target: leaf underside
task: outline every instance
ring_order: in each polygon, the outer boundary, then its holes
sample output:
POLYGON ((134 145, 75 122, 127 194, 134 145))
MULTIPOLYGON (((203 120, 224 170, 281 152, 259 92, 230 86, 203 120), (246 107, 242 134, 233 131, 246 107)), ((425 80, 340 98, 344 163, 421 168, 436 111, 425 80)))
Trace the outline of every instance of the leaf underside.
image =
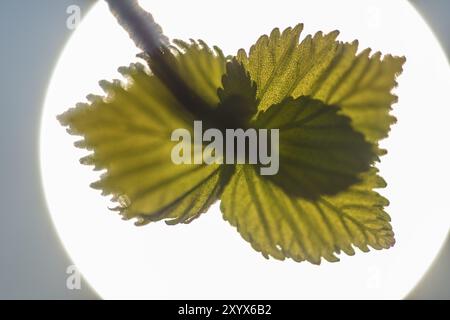
POLYGON ((387 55, 382 58, 380 52, 370 55, 371 50, 367 49, 357 54, 359 42, 345 43, 335 40, 340 32, 336 31, 326 34, 319 32, 313 36, 308 35, 299 43, 299 38, 304 25, 300 24, 293 28, 288 28, 281 33, 278 29, 274 29, 269 36, 264 35, 252 46, 248 55, 243 49, 239 50, 237 57, 244 65, 257 85, 258 91, 257 96, 260 100, 259 109, 264 110, 290 96, 294 97, 307 96, 320 100, 326 104, 340 106, 344 114, 351 118, 354 128, 365 135, 367 141, 375 143, 388 135, 390 125, 394 123, 395 119, 390 113, 392 104, 396 102, 398 98, 390 91, 397 85, 395 77, 401 73, 405 58, 387 55))
POLYGON ((89 97, 91 103, 81 104, 61 115, 59 119, 69 132, 84 137, 75 145, 93 152, 80 161, 106 171, 92 186, 111 196, 119 204, 116 209, 127 219, 138 218, 138 225, 160 220, 171 224, 191 222, 220 198, 222 214, 254 248, 265 256, 282 260, 286 258, 319 264, 322 258, 337 262, 340 251, 353 256, 355 247, 365 252, 370 248, 387 249, 395 243, 389 215, 383 210, 389 201, 373 190, 385 187, 385 182, 378 174, 374 163, 383 152, 378 147, 379 140, 385 138, 395 120, 390 111, 397 98, 392 92, 406 59, 378 53, 370 55, 370 48, 358 53, 358 42, 346 43, 337 41, 338 32, 320 33, 300 39, 302 24, 281 32, 277 29, 259 39, 248 53, 241 49, 235 58, 226 58, 218 47, 211 49, 202 41, 183 42, 178 40, 157 59, 143 54, 152 72, 138 63, 119 69, 128 82, 100 82, 108 97, 89 97), (169 140, 173 130, 183 128, 192 132, 193 120, 199 120, 225 128, 279 129, 280 170, 275 176, 260 176, 259 165, 182 164, 177 166, 170 160, 172 149, 176 143, 169 140))
POLYGON ((226 187, 222 196, 221 207, 225 219, 235 226, 244 239, 251 243, 252 247, 267 257, 271 256, 277 259, 291 258, 298 262, 306 260, 315 264, 319 264, 322 257, 329 261, 339 261, 334 253, 344 252, 349 255, 354 255, 353 245, 365 252, 369 250, 369 246, 376 249, 389 248, 395 243, 389 217, 382 207, 388 204, 387 200, 376 193, 372 189, 384 186, 384 181, 376 175, 375 168, 365 174, 361 183, 356 184, 344 192, 334 196, 324 196, 314 201, 291 197, 279 187, 268 179, 261 179, 257 172, 250 165, 241 165, 233 176, 231 181, 226 187))
MULTIPOLYGON (((291 258, 297 261, 306 260, 319 265, 322 257, 329 261, 337 261, 336 253, 343 251, 347 254, 354 255, 354 246, 365 252, 370 247, 377 249, 387 249, 395 243, 389 215, 383 209, 390 203, 373 189, 385 188, 385 182, 377 173, 375 163, 371 161, 371 169, 358 175, 359 182, 333 195, 322 195, 314 199, 290 197, 275 181, 255 176, 254 171, 247 166, 237 170, 222 196, 221 208, 225 217, 255 249, 267 257, 271 256, 278 259, 291 258)), ((275 104, 282 104, 286 97, 297 98, 307 96, 329 106, 339 107, 338 112, 350 118, 353 128, 364 135, 366 141, 370 142, 378 155, 382 155, 384 151, 378 148, 378 141, 387 136, 391 126, 396 120, 390 113, 392 104, 398 99, 391 91, 397 85, 396 78, 401 72, 406 58, 387 55, 382 58, 380 53, 370 54, 370 48, 358 53, 358 42, 346 43, 336 41, 338 31, 327 34, 319 32, 312 36, 306 36, 300 43, 299 38, 304 25, 300 24, 293 28, 288 28, 282 32, 275 28, 269 36, 264 35, 251 48, 248 55, 242 48, 236 57, 242 62, 257 85, 258 110, 263 113, 275 104)), ((280 179, 293 184, 294 179, 280 179)), ((352 148, 350 155, 356 153, 352 148)))

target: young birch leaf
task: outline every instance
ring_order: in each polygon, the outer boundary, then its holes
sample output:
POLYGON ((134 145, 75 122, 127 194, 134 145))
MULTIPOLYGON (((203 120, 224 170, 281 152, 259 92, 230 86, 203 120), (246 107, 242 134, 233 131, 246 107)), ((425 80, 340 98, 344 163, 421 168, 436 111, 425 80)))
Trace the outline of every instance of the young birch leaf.
POLYGON ((304 25, 300 24, 293 28, 288 28, 281 33, 278 29, 274 29, 269 36, 264 35, 252 46, 248 55, 241 49, 237 56, 247 69, 258 88, 257 97, 262 101, 259 105, 259 110, 264 110, 290 96, 295 98, 305 95, 320 100, 329 105, 335 105, 341 107, 343 113, 352 119, 353 127, 364 134, 367 140, 375 143, 387 136, 391 124, 395 122, 395 118, 389 114, 392 105, 398 98, 390 92, 396 85, 396 76, 401 73, 405 58, 387 55, 382 60, 380 52, 370 56, 370 48, 357 54, 358 42, 344 43, 337 41, 338 31, 334 31, 328 34, 318 32, 313 37, 309 35, 299 43, 299 38, 304 25))
MULTIPOLYGON (((171 134, 176 129, 185 128, 191 132, 194 118, 187 107, 167 87, 158 77, 149 74, 142 65, 133 65, 128 68, 120 68, 121 73, 130 80, 126 87, 118 81, 111 83, 103 81, 101 85, 109 95, 105 98, 91 97, 91 104, 80 104, 58 117, 60 121, 70 133, 83 136, 83 140, 78 142, 78 146, 94 152, 82 159, 81 163, 94 165, 97 170, 106 169, 106 173, 92 186, 103 191, 104 195, 111 195, 120 204, 117 208, 126 219, 137 217, 141 223, 165 219, 168 223, 189 222, 205 211, 219 197, 227 176, 225 168, 215 164, 174 164, 171 160, 172 149, 178 142, 171 142, 171 134)), ((189 76, 199 79, 203 76, 201 69, 182 65, 188 61, 180 58, 179 73, 190 72, 189 76)), ((189 54, 193 61, 207 61, 205 50, 197 46, 190 49, 189 54)), ((196 90, 203 92, 211 90, 207 80, 196 83, 196 90)), ((209 51, 211 61, 215 61, 219 58, 209 51)), ((193 154, 193 145, 188 144, 193 154)), ((218 67, 216 77, 220 79, 218 67)))
POLYGON ((142 53, 138 56, 146 60, 152 72, 185 107, 196 119, 208 119, 208 126, 214 126, 214 111, 217 107, 219 100, 217 94, 217 90, 221 85, 222 76, 225 72, 226 59, 219 48, 210 49, 203 41, 199 40, 198 42, 191 40, 191 43, 187 43, 180 40, 174 40, 175 46, 164 47, 158 52, 152 54, 142 53))
MULTIPOLYGON (((351 156, 369 161, 360 163, 359 181, 333 194, 316 192, 315 197, 304 197, 319 185, 327 186, 310 170, 294 170, 305 160, 319 166, 327 163, 326 159, 310 153, 299 153, 290 164, 291 168, 286 171, 286 159, 296 153, 294 148, 290 150, 284 146, 288 140, 295 146, 300 146, 307 131, 298 130, 296 134, 280 139, 280 163, 280 174, 272 178, 262 177, 257 173, 257 166, 240 165, 222 195, 221 209, 225 217, 253 247, 267 257, 271 256, 278 259, 291 258, 297 261, 307 260, 313 263, 320 263, 322 257, 329 261, 336 261, 341 250, 350 255, 354 254, 353 245, 366 252, 369 247, 377 249, 388 248, 395 243, 389 217, 383 209, 389 202, 372 189, 385 187, 385 183, 378 175, 374 167, 365 171, 363 166, 369 164, 374 155, 367 146, 359 149, 368 151, 359 153, 357 149, 341 149, 344 160, 351 156), (292 190, 297 190, 301 197, 292 196, 292 190), (302 175, 310 177, 301 180, 302 175)), ((276 127, 288 122, 289 111, 293 112, 292 100, 306 95, 330 108, 335 107, 337 112, 349 117, 353 128, 364 135, 365 139, 373 145, 373 150, 381 154, 377 147, 379 139, 387 136, 390 126, 395 120, 389 113, 396 98, 390 91, 396 85, 395 78, 400 72, 405 59, 386 56, 382 61, 378 53, 370 57, 368 49, 357 55, 357 41, 351 44, 336 42, 337 32, 324 35, 320 32, 313 37, 307 36, 299 45, 299 39, 303 26, 299 25, 294 28, 288 28, 282 33, 277 29, 273 30, 270 36, 262 36, 251 49, 248 56, 243 50, 239 51, 238 58, 246 68, 257 85, 257 97, 260 101, 258 107, 261 117, 258 127, 276 127)), ((314 142, 306 145, 317 151, 326 139, 318 135, 314 142)), ((332 134, 328 133, 327 139, 333 139, 332 134)))
POLYGON ((254 124, 257 128, 274 129, 279 129, 279 173, 272 176, 266 176, 284 189, 287 194, 313 199, 326 194, 335 194, 345 189, 359 181, 359 174, 367 171, 375 158, 375 154, 371 145, 365 140, 363 135, 353 129, 349 118, 338 114, 339 107, 325 105, 323 102, 304 96, 296 99, 288 98, 260 113, 254 124))
POLYGON ((182 80, 197 94, 204 99, 206 103, 215 108, 219 102, 217 94, 217 90, 221 85, 222 77, 225 72, 226 59, 222 51, 216 46, 211 49, 206 43, 201 40, 197 42, 192 40, 189 44, 181 40, 173 40, 175 46, 171 47, 176 51, 176 57, 173 62, 176 69, 182 80))
POLYGON ((376 169, 372 169, 363 175, 360 183, 354 185, 345 191, 333 196, 323 196, 315 200, 311 200, 291 196, 271 180, 261 177, 253 165, 239 165, 231 180, 225 189, 221 198, 221 209, 225 219, 235 226, 244 239, 248 241, 254 249, 262 253, 266 258, 270 256, 282 260, 289 258, 299 262, 305 260, 315 264, 320 264, 322 257, 331 262, 339 261, 335 254, 342 251, 349 255, 354 255, 353 245, 365 252, 369 250, 369 246, 376 249, 389 248, 395 243, 389 216, 384 212, 383 207, 388 204, 387 200, 376 193, 373 189, 385 186, 384 181, 376 175, 376 169))
POLYGON ((249 74, 241 63, 234 58, 226 64, 226 72, 222 78, 222 87, 217 90, 217 93, 220 100, 220 103, 217 110, 216 118, 220 119, 221 125, 226 128, 238 127, 242 128, 248 126, 250 120, 257 111, 258 100, 256 98, 256 83, 251 80, 249 74))

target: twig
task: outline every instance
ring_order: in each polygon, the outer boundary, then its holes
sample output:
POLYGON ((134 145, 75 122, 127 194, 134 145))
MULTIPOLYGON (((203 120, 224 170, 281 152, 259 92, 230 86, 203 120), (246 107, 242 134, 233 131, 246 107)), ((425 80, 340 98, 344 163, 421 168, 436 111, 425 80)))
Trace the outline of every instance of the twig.
POLYGON ((136 0, 105 0, 108 4, 111 11, 119 23, 127 32, 138 48, 139 48, 151 56, 156 51, 160 51, 163 46, 167 46, 169 42, 168 38, 163 35, 162 29, 155 21, 152 15, 141 8, 136 0))

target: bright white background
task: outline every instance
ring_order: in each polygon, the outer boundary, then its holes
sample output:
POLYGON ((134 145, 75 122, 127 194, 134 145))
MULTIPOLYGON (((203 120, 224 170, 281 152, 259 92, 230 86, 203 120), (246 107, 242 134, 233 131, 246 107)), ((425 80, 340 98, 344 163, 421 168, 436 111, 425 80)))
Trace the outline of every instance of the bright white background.
POLYGON ((217 206, 189 226, 168 227, 161 223, 138 229, 107 210, 108 202, 87 186, 97 177, 90 169, 79 165, 78 160, 84 153, 72 147, 73 137, 68 136, 55 120, 55 116, 83 99, 86 94, 99 91, 96 81, 120 76, 114 70, 135 60, 133 45, 102 4, 96 7, 77 30, 63 53, 50 85, 44 111, 41 135, 41 165, 48 204, 58 232, 68 252, 93 287, 106 298, 402 298, 414 286, 432 262, 448 232, 450 219, 446 203, 446 182, 450 177, 444 166, 450 159, 446 145, 450 130, 446 124, 450 111, 443 102, 448 101, 446 89, 450 87, 449 67, 442 51, 426 25, 410 5, 404 1, 315 1, 259 1, 260 7, 255 10, 253 1, 231 1, 219 9, 216 3, 204 1, 144 1, 145 7, 149 9, 171 38, 201 38, 231 54, 241 47, 248 48, 260 34, 269 32, 275 26, 284 27, 304 21, 306 32, 341 30, 340 40, 360 39, 361 48, 369 46, 382 52, 406 55, 408 60, 397 91, 401 102, 395 106, 395 114, 399 119, 385 145, 391 153, 383 159, 381 170, 390 186, 382 192, 391 200, 390 212, 398 244, 393 249, 348 257, 342 256, 341 263, 316 266, 262 259, 221 217, 217 206))

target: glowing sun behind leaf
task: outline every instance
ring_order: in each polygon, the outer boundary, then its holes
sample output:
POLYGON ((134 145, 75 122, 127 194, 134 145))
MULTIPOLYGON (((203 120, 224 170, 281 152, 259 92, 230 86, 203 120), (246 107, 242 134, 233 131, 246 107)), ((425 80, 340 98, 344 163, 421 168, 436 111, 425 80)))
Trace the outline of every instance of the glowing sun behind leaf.
MULTIPOLYGON (((128 257, 135 262, 133 269, 134 269, 133 273, 138 273, 143 272, 135 269, 139 268, 139 264, 136 259, 133 259, 132 253, 124 253, 122 252, 121 248, 126 251, 126 247, 129 249, 131 246, 137 246, 142 248, 139 250, 139 254, 144 255, 137 259, 142 261, 142 266, 150 266, 145 262, 147 258, 151 259, 151 256, 146 256, 145 249, 150 247, 155 249, 154 245, 158 244, 158 246, 161 246, 161 251, 157 251, 163 256, 167 258, 167 255, 172 256, 171 252, 183 252, 182 256, 186 257, 184 265, 187 263, 187 268, 192 268, 189 266, 197 265, 197 260, 199 259, 204 262, 201 258, 203 256, 201 252, 205 253, 206 252, 214 257, 212 260, 219 261, 227 261, 226 258, 227 255, 230 254, 230 250, 234 251, 233 255, 239 258, 240 263, 235 267, 238 268, 234 271, 233 266, 231 266, 231 270, 220 272, 221 275, 213 278, 220 282, 222 288, 227 288, 226 281, 222 278, 229 279, 227 274, 226 276, 226 272, 230 273, 229 276, 238 274, 247 268, 251 265, 256 266, 253 270, 254 281, 248 275, 245 277, 249 278, 251 283, 254 283, 250 286, 257 289, 258 285, 258 282, 256 278, 258 274, 264 277, 264 281, 268 281, 271 285, 277 287, 276 283, 271 280, 272 276, 266 276, 269 274, 277 274, 279 277, 282 273, 281 270, 297 270, 293 272, 289 278, 292 282, 295 276, 295 282, 300 281, 300 279, 303 279, 303 286, 307 275, 314 277, 313 273, 318 275, 318 271, 312 271, 316 269, 311 269, 310 269, 301 265, 295 264, 298 268, 296 269, 288 263, 285 268, 280 266, 280 265, 273 262, 267 262, 262 259, 263 263, 268 263, 267 267, 264 267, 257 262, 247 263, 243 263, 243 261, 247 261, 248 259, 253 261, 253 255, 247 256, 250 253, 240 245, 237 240, 242 241, 238 238, 235 238, 229 233, 225 231, 222 233, 218 232, 218 227, 220 231, 219 222, 213 229, 209 228, 204 224, 208 224, 217 219, 216 215, 210 218, 206 217, 214 213, 214 209, 206 215, 205 215, 194 224, 189 225, 189 226, 182 229, 178 227, 173 231, 169 231, 165 228, 161 229, 161 232, 156 231, 161 227, 156 227, 155 228, 153 224, 147 228, 149 229, 136 231, 136 228, 132 229, 132 228, 128 229, 130 226, 120 221, 118 222, 127 225, 125 226, 120 226, 114 222, 114 226, 111 227, 110 231, 105 231, 108 227, 101 228, 102 231, 98 233, 98 224, 95 223, 96 219, 103 220, 98 216, 105 214, 100 207, 102 206, 96 206, 94 205, 89 207, 89 209, 85 209, 81 210, 81 209, 76 210, 78 215, 79 213, 82 217, 86 212, 84 211, 89 211, 91 222, 93 225, 97 225, 97 228, 90 226, 88 222, 82 224, 83 232, 78 228, 78 232, 73 226, 72 229, 74 230, 65 232, 63 233, 66 235, 72 234, 74 240, 79 232, 83 233, 88 234, 97 235, 91 239, 97 239, 97 244, 92 244, 96 241, 89 241, 90 245, 93 245, 97 247, 102 243, 105 245, 110 246, 112 251, 119 251, 123 253, 117 255, 119 258, 111 260, 111 264, 118 265, 123 264, 123 262, 128 257), (127 236, 131 234, 131 232, 136 232, 136 235, 130 236, 133 240, 133 245, 128 241, 124 241, 130 245, 128 246, 124 247, 124 242, 118 243, 112 247, 112 244, 108 244, 104 241, 109 238, 108 235, 111 231, 117 238, 117 240, 121 239, 124 240, 127 236), (173 235, 176 234, 181 235, 180 234, 181 231, 183 235, 183 241, 176 241, 177 237, 173 235), (218 245, 218 241, 215 241, 216 237, 222 241, 228 242, 224 246, 218 245), (189 234, 194 233, 194 239, 188 240, 189 234), (165 236, 161 236, 164 232, 168 232, 169 234, 165 236), (102 241, 102 233, 106 238, 102 241), (203 219, 209 219, 202 223, 201 220, 203 219), (155 240, 153 241, 146 237, 150 237, 155 240), (202 234, 202 228, 205 228, 205 230, 202 234), (147 235, 147 233, 152 234, 152 236, 147 235), (173 242, 177 242, 176 246, 173 242), (92 230, 92 234, 90 231, 88 230, 92 230), (194 251, 193 248, 197 248, 194 251), (128 231, 123 231, 126 229, 128 231), (238 247, 241 249, 236 249, 238 247), (243 250, 241 254, 239 253, 243 250), (185 262, 189 260, 190 262, 185 262), (311 272, 307 271, 311 270, 311 272), (227 239, 229 240, 222 240, 227 239), (265 274, 265 276, 262 275, 265 274)), ((313 28, 304 34, 313 33, 318 30, 330 31, 336 28, 347 30, 342 32, 345 37, 345 40, 350 40, 356 38, 358 38, 361 42, 360 48, 361 47, 371 46, 378 49, 383 49, 384 52, 390 52, 398 54, 406 54, 410 59, 410 53, 413 58, 413 67, 414 65, 414 57, 415 55, 412 49, 406 46, 395 47, 388 39, 384 42, 379 39, 370 43, 369 38, 361 33, 359 36, 357 31, 355 35, 348 31, 353 28, 349 27, 350 23, 348 24, 338 18, 333 21, 329 22, 330 26, 319 25, 321 24, 313 21, 306 21, 305 17, 300 15, 296 16, 292 16, 291 20, 285 19, 286 21, 281 24, 277 22, 275 18, 273 20, 270 24, 268 22, 263 26, 255 27, 254 26, 255 30, 250 32, 244 33, 240 39, 233 38, 225 39, 223 33, 220 37, 220 32, 215 35, 216 36, 209 35, 210 30, 204 30, 204 28, 201 28, 192 35, 183 34, 184 31, 179 30, 178 32, 173 32, 173 28, 177 24, 172 24, 168 22, 168 16, 170 15, 165 15, 158 11, 158 6, 154 4, 155 10, 150 6, 147 8, 158 18, 158 22, 164 26, 166 30, 168 29, 172 31, 168 31, 168 35, 172 38, 176 38, 187 39, 191 36, 197 38, 203 37, 208 40, 208 43, 221 45, 222 48, 226 54, 234 53, 238 50, 235 50, 241 47, 248 48, 261 33, 265 33, 270 32, 271 28, 275 26, 279 26, 282 28, 288 26, 285 24, 289 22, 290 25, 295 25, 299 21, 304 21, 306 25, 313 28), (205 31, 205 36, 203 36, 203 31, 205 31)), ((320 271, 321 276, 319 277, 322 279, 328 279, 324 282, 328 281, 328 285, 322 285, 318 283, 322 281, 317 281, 309 286, 308 287, 308 291, 304 291, 304 293, 301 293, 298 291, 301 286, 299 282, 297 289, 292 288, 292 292, 293 296, 303 295, 308 296, 316 296, 320 295, 320 289, 314 286, 318 286, 324 288, 324 291, 327 291, 327 293, 322 293, 328 295, 334 295, 338 293, 332 293, 334 289, 333 288, 337 287, 339 282, 337 274, 342 271, 345 275, 345 269, 351 267, 352 270, 365 270, 361 272, 369 272, 367 266, 374 265, 383 264, 385 260, 383 260, 379 254, 374 253, 372 256, 375 256, 379 259, 363 258, 355 257, 351 257, 349 260, 345 259, 341 262, 342 266, 334 267, 334 276, 330 276, 330 267, 324 266, 320 267, 325 271, 320 271), (334 281, 335 285, 330 285, 334 281), (354 260, 353 264, 351 260, 354 260)), ((53 122, 55 114, 59 114, 63 111, 68 107, 73 106, 76 101, 82 100, 82 98, 87 92, 91 92, 92 88, 84 88, 82 92, 80 88, 80 82, 83 82, 83 78, 82 78, 81 74, 75 78, 81 80, 75 84, 75 82, 71 87, 78 87, 74 89, 73 88, 67 88, 67 92, 74 98, 74 101, 70 101, 66 100, 63 104, 65 106, 59 106, 59 112, 50 112, 53 116, 53 122), (72 91, 68 89, 73 89, 72 91), (76 97, 74 96, 79 95, 76 97)), ((73 203, 75 207, 79 205, 78 202, 93 203, 97 200, 94 200, 94 196, 89 196, 88 200, 82 200, 78 199, 78 194, 81 198, 81 193, 77 192, 77 195, 72 194, 71 197, 66 199, 67 204, 69 200, 73 203)), ((116 59, 111 67, 113 69, 120 65, 128 65, 133 59, 130 51, 130 55, 124 55, 122 59, 116 59)), ((109 74, 111 75, 105 74, 97 73, 93 79, 94 83, 100 79, 109 79, 118 77, 118 75, 109 74)), ((394 216, 395 223, 395 227, 400 226, 399 228, 400 234, 406 234, 401 230, 407 227, 401 227, 401 219, 402 219, 401 215, 398 211, 394 216)), ((354 288, 361 286, 365 286, 365 280, 359 280, 361 283, 357 284, 358 280, 354 279, 359 277, 359 274, 353 274, 348 277, 352 278, 351 282, 354 283, 354 288)), ((46 152, 42 153, 43 165, 48 166, 49 164, 49 153, 47 151, 50 149, 46 148, 46 152)), ((72 249, 77 246, 75 244, 69 251, 75 256, 73 257, 83 255, 83 253, 78 249, 72 249)), ((81 44, 83 42, 82 38, 86 39, 86 33, 81 37, 82 28, 77 32, 76 36, 80 36, 78 37, 81 44)), ((396 252, 402 252, 401 248, 391 254, 387 251, 382 253, 387 255, 387 257, 392 257, 392 255, 396 255, 396 252)), ((97 179, 91 179, 95 176, 90 175, 90 179, 82 179, 85 186, 87 181, 87 184, 97 179)), ((70 181, 65 180, 64 185, 74 184, 77 185, 76 178, 70 181)), ((411 99, 408 99, 408 95, 411 95, 411 91, 408 91, 407 94, 401 94, 401 98, 403 101, 403 96, 406 95, 406 100, 411 102, 411 99)), ((176 269, 174 269, 176 264, 171 267, 169 267, 171 274, 177 274, 176 269)), ((71 59, 67 58, 67 61, 72 61, 69 63, 72 63, 78 59, 83 60, 79 55, 76 59, 72 57, 71 59)), ((204 263, 206 264, 200 269, 205 270, 204 266, 208 265, 214 269, 212 266, 213 262, 209 259, 207 260, 211 262, 204 263)), ((90 47, 94 48, 97 43, 93 42, 86 46, 86 41, 83 47, 90 47)), ((323 202, 319 207, 323 210, 329 210, 329 206, 328 208, 323 202)), ((95 59, 95 55, 87 55, 85 61, 89 61, 90 58, 95 59)), ((114 40, 111 44, 110 49, 114 48, 118 41, 114 40)), ((61 164, 58 165, 59 161, 52 166, 54 170, 58 168, 61 164)), ((65 151, 69 153, 69 149, 61 148, 58 153, 64 153, 63 149, 68 151, 65 151)), ((105 15, 105 21, 110 21, 110 25, 112 29, 113 20, 108 20, 105 15)), ((77 158, 81 153, 74 157, 72 152, 71 162, 72 161, 77 158)), ((138 282, 136 277, 136 281, 132 281, 135 286, 139 287, 138 282)), ((52 157, 55 157, 61 159, 63 156, 54 154, 52 157)), ((48 122, 44 122, 44 127, 42 128, 47 128, 52 126, 47 126, 48 122)), ((408 104, 404 103, 402 108, 409 108, 408 104)), ((307 7, 311 7, 311 4, 306 3, 302 5, 307 7)), ((85 270, 90 269, 87 266, 88 262, 86 261, 84 264, 86 266, 85 270)), ((175 276, 176 279, 178 279, 176 283, 180 283, 180 277, 175 276)), ((179 287, 173 281, 172 287, 179 287)), ((79 264, 79 265, 83 272, 83 265, 83 263, 79 264)), ((204 273, 202 277, 208 277, 208 273, 204 273)), ((97 281, 99 276, 100 271, 98 271, 96 277, 97 281)), ((161 285, 167 285, 167 282, 161 282, 161 285)), ((128 275, 134 280, 135 275, 128 275)), ((125 40, 121 46, 126 47, 125 40)), ((117 34, 122 34, 121 31, 117 30, 117 34)), ((238 21, 243 21, 239 19, 239 12, 237 17, 238 21)), ((104 30, 104 32, 111 32, 111 30, 107 29, 109 30, 104 30)), ((209 271, 211 276, 215 271, 209 271)), ((378 294, 380 292, 375 290, 374 294, 378 294)), ((54 100, 51 104, 52 105, 56 104, 54 100)), ((359 291, 357 290, 355 291, 361 292, 362 289, 360 287, 359 291)), ((364 279, 364 273, 360 276, 364 279)), ((367 291, 367 293, 369 296, 371 291, 367 291)), ((409 10, 404 8, 402 6, 402 10, 409 10)), ((414 15, 412 13, 411 19, 413 19, 414 15)), ((344 242, 345 242, 342 238, 344 248, 345 247, 344 242)), ((277 291, 282 295, 284 294, 280 291, 277 291)), ((112 70, 105 67, 105 70, 112 70)), ((106 205, 106 202, 103 202, 102 205, 106 205)), ((104 218, 110 221, 113 221, 108 218, 104 218)), ((205 287, 205 284, 201 284, 202 287, 205 287)), ((108 291, 102 290, 105 294, 108 291)), ((310 8, 311 12, 315 11, 311 8, 310 8)), ((413 215, 408 219, 413 219, 413 215)), ((91 23, 90 28, 94 27, 91 23)), ((182 273, 186 272, 180 270, 181 274, 182 273)), ((330 1, 328 5, 332 6, 330 1)), ((191 281, 186 279, 182 281, 191 281)), ((124 281, 122 284, 122 285, 126 285, 124 281)), ((149 287, 152 287, 152 285, 148 284, 149 287)), ((274 12, 273 16, 277 16, 274 12)), ((103 254, 107 255, 107 251, 103 254)), ((64 142, 67 143, 67 138, 64 142)), ((165 267, 168 264, 164 263, 165 267)), ((227 266, 227 263, 222 264, 227 266)), ((77 40, 75 37, 73 41, 77 40)), ((44 142, 48 140, 43 139, 44 142)), ((165 279, 171 283, 170 280, 165 279)), ((353 23, 357 24, 354 20, 353 23)), ((98 197, 98 193, 93 193, 96 194, 98 197)), ((140 281, 146 282, 141 279, 140 281)), ((284 14, 285 17, 288 14, 284 14)), ((53 208, 51 212, 54 212, 53 208)), ((224 227, 227 227, 225 223, 224 227)), ((390 250, 396 250, 396 248, 390 250)), ((212 270, 209 267, 208 270, 212 270)), ((193 286, 187 286, 192 288, 193 286)), ((112 290, 111 286, 109 290, 112 290)), ((284 286, 282 290, 285 290, 284 286)), ((87 25, 86 28, 85 26, 87 33, 87 25)), ((119 51, 117 54, 120 55, 119 51)), ((160 6, 159 8, 161 10, 162 10, 160 6)), ((111 61, 107 63, 112 63, 111 61)), ((408 85, 408 81, 407 83, 406 87, 408 85)), ((57 103, 62 103, 61 101, 57 103)), ((86 213, 86 217, 87 215, 88 217, 87 212, 86 213)), ((154 262, 155 260, 150 260, 154 262)), ((99 288, 103 286, 100 285, 99 288)), ((181 294, 180 292, 176 294, 181 294)), ((268 15, 272 16, 272 14, 268 15)), ((82 155, 86 155, 85 153, 82 155)), ((61 186, 61 182, 59 185, 61 186)), ((330 256, 330 260, 332 259, 330 256)), ((429 41, 432 42, 432 40, 429 41)), ((151 268, 152 267, 146 267, 151 268)))

